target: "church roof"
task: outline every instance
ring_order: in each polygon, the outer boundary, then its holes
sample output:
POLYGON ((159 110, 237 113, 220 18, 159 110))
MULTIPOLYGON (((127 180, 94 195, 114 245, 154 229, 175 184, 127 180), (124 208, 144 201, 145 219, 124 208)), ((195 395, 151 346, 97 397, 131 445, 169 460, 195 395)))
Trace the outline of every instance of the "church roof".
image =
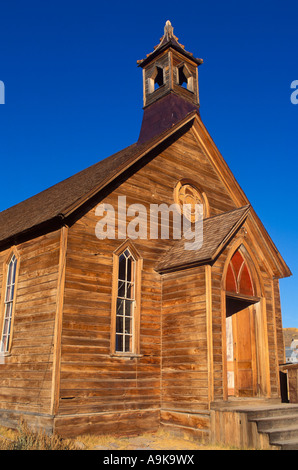
POLYGON ((182 267, 189 267, 214 261, 217 256, 244 222, 250 210, 250 204, 241 208, 233 210, 208 218, 203 221, 203 242, 201 247, 196 250, 185 250, 185 242, 189 242, 183 237, 174 244, 160 259, 155 269, 159 272, 167 272, 182 267))

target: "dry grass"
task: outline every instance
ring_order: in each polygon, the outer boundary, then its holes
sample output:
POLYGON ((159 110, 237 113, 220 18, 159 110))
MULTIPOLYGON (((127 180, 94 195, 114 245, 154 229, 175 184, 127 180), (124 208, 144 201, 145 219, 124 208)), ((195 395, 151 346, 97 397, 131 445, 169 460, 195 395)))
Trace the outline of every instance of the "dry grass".
POLYGON ((70 440, 66 440, 54 435, 52 436, 46 435, 45 432, 35 432, 31 430, 25 421, 21 421, 17 430, 12 430, 2 427, 0 429, 0 449, 3 450, 76 450, 77 448, 76 443, 70 440))
POLYGON ((101 436, 91 435, 78 437, 78 441, 84 444, 89 449, 100 448, 124 450, 141 449, 141 448, 154 450, 171 449, 178 449, 182 450, 189 449, 197 449, 201 447, 197 444, 182 438, 175 437, 162 430, 160 430, 154 433, 143 434, 139 436, 127 437, 101 436))
POLYGON ((186 435, 178 436, 161 428, 156 433, 145 433, 138 436, 124 437, 90 435, 79 436, 76 440, 76 442, 87 450, 98 449, 113 450, 232 450, 232 448, 219 445, 211 445, 196 441, 190 438, 186 435))
POLYGON ((0 450, 97 450, 197 450, 232 450, 232 448, 225 447, 218 445, 210 445, 195 441, 185 436, 176 436, 162 429, 154 433, 128 437, 120 437, 101 435, 85 435, 72 439, 63 439, 56 435, 47 435, 43 432, 35 432, 30 429, 25 421, 21 421, 17 430, 12 430, 4 427, 0 427, 0 450))

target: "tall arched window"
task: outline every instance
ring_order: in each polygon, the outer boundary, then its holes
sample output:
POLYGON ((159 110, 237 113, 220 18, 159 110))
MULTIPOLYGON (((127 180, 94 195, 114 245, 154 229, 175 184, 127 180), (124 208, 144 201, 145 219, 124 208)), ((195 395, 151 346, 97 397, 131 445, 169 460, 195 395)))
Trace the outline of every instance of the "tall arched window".
POLYGON ((7 265, 6 284, 4 295, 4 309, 1 340, 0 351, 2 353, 6 353, 9 351, 11 343, 12 323, 14 307, 16 286, 17 260, 15 254, 13 254, 10 259, 7 265))
POLYGON ((118 289, 116 315, 116 345, 115 350, 119 352, 132 352, 133 329, 135 294, 135 260, 128 248, 119 256, 118 277, 118 289))
POLYGON ((111 336, 111 352, 117 354, 139 354, 139 328, 140 306, 140 280, 142 265, 142 261, 134 247, 127 241, 122 247, 114 253, 113 281, 112 315, 111 336))

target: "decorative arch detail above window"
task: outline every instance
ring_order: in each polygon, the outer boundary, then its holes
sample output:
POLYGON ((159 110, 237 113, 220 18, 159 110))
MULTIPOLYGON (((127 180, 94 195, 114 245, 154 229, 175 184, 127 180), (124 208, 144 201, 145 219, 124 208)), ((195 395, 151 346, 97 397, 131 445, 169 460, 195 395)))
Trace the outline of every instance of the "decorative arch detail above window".
POLYGON ((111 347, 111 353, 118 355, 135 355, 139 354, 140 348, 139 342, 140 316, 140 302, 142 259, 130 241, 127 241, 117 249, 113 255, 113 278, 112 301, 111 347))
POLYGON ((238 249, 234 254, 231 259, 227 270, 226 281, 226 291, 231 293, 240 294, 247 296, 255 296, 255 289, 253 283, 251 274, 247 263, 240 250, 238 249))
POLYGON ((3 277, 4 281, 2 289, 2 298, 1 313, 2 311, 1 320, 1 336, 0 353, 4 354, 10 352, 12 339, 13 320, 15 307, 15 303, 17 282, 19 263, 18 254, 14 251, 12 251, 9 256, 6 263, 4 264, 3 277))
POLYGON ((175 203, 181 207, 185 204, 189 204, 191 207, 191 211, 187 216, 193 223, 195 220, 195 210, 194 208, 195 204, 203 204, 203 219, 208 218, 210 215, 209 205, 207 197, 205 193, 200 189, 196 183, 188 179, 183 179, 177 183, 174 192, 174 199, 175 203))

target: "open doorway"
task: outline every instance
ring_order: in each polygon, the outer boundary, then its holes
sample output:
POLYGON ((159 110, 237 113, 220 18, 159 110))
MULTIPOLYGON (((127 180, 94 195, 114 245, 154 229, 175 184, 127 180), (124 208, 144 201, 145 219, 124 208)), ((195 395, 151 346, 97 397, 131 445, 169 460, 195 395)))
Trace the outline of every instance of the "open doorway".
POLYGON ((254 305, 257 301, 251 298, 250 300, 226 296, 226 332, 227 354, 227 372, 228 396, 234 396, 243 397, 247 396, 252 397, 257 395, 257 371, 256 348, 255 321, 255 310, 254 305))
POLYGON ((227 384, 227 395, 238 397, 253 397, 257 395, 258 391, 258 373, 256 339, 256 305, 261 299, 255 295, 255 289, 249 267, 242 252, 238 249, 234 254, 231 259, 227 270, 225 291, 226 331, 226 362, 227 384))

